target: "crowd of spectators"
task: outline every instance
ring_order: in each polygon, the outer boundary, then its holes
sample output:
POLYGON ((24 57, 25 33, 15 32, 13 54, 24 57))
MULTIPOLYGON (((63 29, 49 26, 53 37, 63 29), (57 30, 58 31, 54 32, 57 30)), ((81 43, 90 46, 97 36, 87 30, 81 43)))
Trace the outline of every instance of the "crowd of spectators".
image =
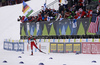
MULTIPOLYGON (((19 16, 18 22, 19 21, 24 22, 29 21, 27 22, 32 22, 45 21, 49 21, 53 19, 53 20, 58 21, 56 20, 68 19, 66 18, 71 19, 78 19, 87 17, 91 17, 92 16, 92 12, 93 12, 90 7, 89 9, 85 7, 90 4, 91 0, 71 0, 74 2, 70 3, 73 5, 69 6, 68 5, 66 2, 68 0, 65 0, 65 4, 59 4, 59 9, 57 10, 49 8, 47 8, 44 10, 40 11, 38 15, 36 16, 30 16, 27 18, 24 16, 19 16)), ((100 10, 100 5, 98 5, 97 10, 97 14, 100 10)))
POLYGON ((4 6, 17 4, 22 3, 24 1, 30 1, 28 0, 0 0, 0 5, 1 7, 4 6))

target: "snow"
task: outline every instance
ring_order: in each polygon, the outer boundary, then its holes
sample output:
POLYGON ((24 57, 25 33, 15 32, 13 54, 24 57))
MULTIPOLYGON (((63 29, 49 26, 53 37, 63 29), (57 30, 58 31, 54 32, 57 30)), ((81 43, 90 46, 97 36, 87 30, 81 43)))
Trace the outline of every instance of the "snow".
POLYGON ((51 53, 47 54, 39 53, 34 53, 34 55, 32 56, 30 56, 29 52, 25 52, 23 55, 21 52, 8 51, 5 50, 1 51, 0 52, 0 65, 20 65, 19 62, 22 61, 25 63, 22 65, 39 65, 39 63, 44 63, 44 65, 64 65, 62 64, 71 65, 99 65, 100 63, 100 55, 96 55, 86 54, 81 54, 77 55, 74 53, 51 53), (5 60, 9 63, 3 63, 3 62, 5 60), (98 63, 94 63, 91 61, 94 61, 94 60, 98 63), (23 58, 18 58, 20 56, 23 58), (49 59, 51 57, 54 59, 49 59))
MULTIPOLYGON (((77 55, 74 53, 49 53, 45 54, 37 52, 33 54, 35 55, 31 56, 30 55, 30 51, 26 51, 26 49, 23 55, 22 52, 10 51, 4 50, 3 47, 3 43, 4 39, 8 39, 19 40, 20 38, 20 22, 17 21, 17 19, 19 15, 23 15, 22 10, 22 4, 17 4, 19 5, 13 5, 2 7, 0 7, 0 24, 1 22, 0 27, 0 65, 20 65, 19 62, 22 61, 25 63, 21 65, 39 65, 39 63, 44 63, 44 65, 64 65, 62 64, 71 65, 99 65, 100 63, 100 55, 98 54, 94 55, 90 54, 81 54, 77 55), (98 63, 94 63, 91 61, 95 60, 98 63), (8 61, 6 62, 8 63, 3 63, 4 60, 8 61), (20 56, 23 58, 18 58, 20 56), (49 59, 51 57, 54 59, 49 59)), ((43 5, 45 1, 46 0, 42 1, 44 0, 32 0, 26 3, 35 11, 33 12, 35 12, 39 10, 39 8, 40 10, 42 5, 43 7, 43 5)), ((47 4, 48 4, 53 1, 55 0, 47 0, 47 4)), ((26 47, 26 42, 25 44, 25 49, 26 47)))

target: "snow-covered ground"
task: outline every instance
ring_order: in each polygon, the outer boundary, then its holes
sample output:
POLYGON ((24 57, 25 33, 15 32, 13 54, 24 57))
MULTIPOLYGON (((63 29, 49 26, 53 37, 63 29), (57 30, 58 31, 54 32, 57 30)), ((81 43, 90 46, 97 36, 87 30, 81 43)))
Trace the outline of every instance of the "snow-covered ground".
POLYGON ((4 51, 0 51, 0 65, 39 65, 39 63, 44 63, 44 65, 65 65, 63 64, 70 65, 100 65, 100 55, 96 55, 86 54, 81 54, 77 55, 73 53, 52 53, 48 54, 38 53, 34 53, 34 56, 30 56, 29 52, 25 52, 23 55, 22 52, 17 52, 2 50, 4 51), (22 61, 25 63, 23 64, 18 63, 20 62, 22 61), (3 63, 4 60, 8 61, 6 62, 8 63, 3 63), (95 59, 96 63, 91 62, 94 61, 95 59), (23 58, 18 58, 20 56, 23 58), (49 59, 51 57, 54 59, 49 59))
MULTIPOLYGON (((45 54, 41 53, 38 52, 34 53, 34 56, 30 56, 30 51, 26 51, 26 49, 23 55, 22 52, 18 52, 12 51, 3 50, 3 43, 4 39, 8 39, 19 40, 20 38, 20 22, 17 22, 17 19, 19 15, 23 15, 22 10, 22 4, 17 4, 19 5, 15 5, 11 6, 13 5, 2 7, 0 7, 0 65, 21 65, 19 62, 22 61, 25 63, 23 64, 22 65, 40 65, 38 64, 42 62, 43 63, 45 64, 43 65, 65 65, 63 64, 68 65, 100 65, 100 56, 99 54, 95 55, 89 54, 81 54, 77 55, 74 53, 51 53, 47 54, 49 53, 45 54), (97 63, 92 63, 93 60, 97 61, 97 63), (3 63, 4 60, 8 61, 6 62, 8 63, 3 63), (20 56, 22 56, 22 58, 17 58, 20 56), (49 59, 51 57, 54 59, 49 59)), ((42 7, 43 5, 45 1, 46 0, 32 0, 26 3, 35 11, 33 12, 35 12, 40 9, 41 9, 41 5, 42 7)), ((53 1, 55 0, 47 0, 47 4, 53 1)))

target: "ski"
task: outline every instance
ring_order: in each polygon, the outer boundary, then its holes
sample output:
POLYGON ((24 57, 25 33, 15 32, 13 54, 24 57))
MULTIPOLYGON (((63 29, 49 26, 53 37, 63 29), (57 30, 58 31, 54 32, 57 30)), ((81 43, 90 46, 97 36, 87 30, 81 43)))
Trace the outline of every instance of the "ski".
POLYGON ((46 54, 46 53, 42 51, 39 49, 38 49, 40 52, 46 54))

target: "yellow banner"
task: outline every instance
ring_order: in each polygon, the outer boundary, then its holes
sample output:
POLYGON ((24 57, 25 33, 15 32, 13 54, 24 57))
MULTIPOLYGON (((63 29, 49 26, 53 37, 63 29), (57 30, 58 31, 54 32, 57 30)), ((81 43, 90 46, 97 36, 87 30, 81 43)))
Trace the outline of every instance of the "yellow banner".
POLYGON ((74 44, 73 51, 80 51, 80 44, 74 44))
POLYGON ((66 51, 72 51, 72 44, 66 44, 66 51))
POLYGON ((58 44, 58 51, 63 51, 64 49, 63 50, 64 44, 58 44))
POLYGON ((56 44, 51 44, 51 50, 54 51, 56 50, 56 44))

